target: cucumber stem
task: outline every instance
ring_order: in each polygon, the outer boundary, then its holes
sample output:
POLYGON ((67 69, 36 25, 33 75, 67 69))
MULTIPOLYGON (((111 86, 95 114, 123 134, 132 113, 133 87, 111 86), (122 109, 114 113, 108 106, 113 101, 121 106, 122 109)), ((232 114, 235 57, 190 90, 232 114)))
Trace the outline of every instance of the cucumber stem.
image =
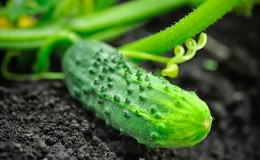
POLYGON ((50 36, 58 32, 60 28, 56 26, 51 26, 42 28, 26 29, 1 29, 0 32, 0 48, 6 49, 10 48, 15 49, 29 49, 36 48, 42 45, 43 44, 45 39, 50 36))
POLYGON ((155 55, 149 53, 134 51, 122 50, 118 52, 120 52, 120 53, 129 58, 136 58, 144 60, 148 60, 162 63, 166 63, 171 59, 166 57, 155 55))
POLYGON ((1 70, 2 76, 6 79, 16 81, 21 81, 32 80, 34 81, 42 79, 63 79, 64 77, 63 73, 55 72, 45 72, 34 74, 21 74, 13 73, 8 70, 8 66, 12 58, 13 57, 17 55, 17 53, 12 51, 10 51, 6 53, 3 59, 1 66, 1 70))
POLYGON ((175 56, 171 58, 167 58, 162 56, 156 55, 151 54, 142 52, 131 51, 125 50, 120 50, 120 53, 129 58, 136 58, 154 61, 167 64, 166 65, 166 68, 162 70, 162 76, 167 76, 172 78, 176 78, 178 75, 179 69, 178 64, 182 63, 189 60, 194 57, 197 51, 201 49, 206 45, 207 37, 206 33, 201 33, 199 37, 198 42, 191 38, 187 39, 185 44, 187 49, 185 53, 185 51, 184 47, 179 45, 174 48, 174 52, 175 56))
POLYGON ((67 31, 63 31, 61 32, 57 32, 59 33, 55 34, 47 39, 41 48, 38 54, 37 53, 37 58, 33 68, 34 73, 37 73, 47 71, 49 68, 50 62, 51 50, 57 45, 61 43, 68 42, 72 44, 73 44, 80 41, 82 39, 78 35, 73 32, 67 31))
POLYGON ((230 1, 222 0, 207 0, 187 16, 174 25, 156 34, 140 40, 121 46, 119 50, 128 50, 133 51, 144 52, 158 55, 166 52, 172 49, 176 46, 182 43, 189 38, 192 37, 206 29, 210 25, 214 23, 218 19, 219 19, 228 12, 230 11, 243 0, 228 0, 230 1))

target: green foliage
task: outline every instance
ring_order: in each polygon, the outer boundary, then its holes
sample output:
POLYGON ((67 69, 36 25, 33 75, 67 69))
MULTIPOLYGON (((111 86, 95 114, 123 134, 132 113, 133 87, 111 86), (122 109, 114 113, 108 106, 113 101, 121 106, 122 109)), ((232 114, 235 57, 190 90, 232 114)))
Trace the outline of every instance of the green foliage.
POLYGON ((59 0, 59 2, 54 11, 53 12, 53 16, 54 20, 57 20, 66 18, 70 18, 84 16, 91 14, 93 11, 94 13, 95 4, 94 0, 59 0))
POLYGON ((56 4, 58 4, 54 1, 38 0, 8 0, 7 5, 4 9, 5 10, 3 14, 10 18, 11 21, 16 22, 20 16, 25 15, 35 16, 36 15, 49 15, 49 12, 51 12, 55 5, 56 4))
MULTIPOLYGON (((84 38, 95 36, 96 33, 101 40, 104 37, 109 40, 109 36, 115 37, 122 34, 122 30, 125 31, 130 31, 124 28, 129 28, 128 25, 131 25, 144 22, 153 17, 179 7, 189 5, 194 5, 189 3, 191 0, 166 0, 156 3, 157 0, 140 0, 138 1, 131 1, 118 5, 114 7, 110 8, 81 17, 75 17, 68 19, 67 18, 58 20, 53 23, 47 25, 43 25, 40 27, 29 29, 0 29, 0 49, 7 49, 11 48, 22 49, 26 49, 39 48, 43 44, 45 40, 54 35, 61 31, 62 32, 65 30, 73 32, 84 38), (100 32, 109 33, 106 35, 100 36, 100 32), (106 30, 110 30, 114 30, 112 35, 111 32, 105 32, 106 30), (141 6, 145 6, 142 10, 138 9, 141 6), (119 31, 115 32, 117 28, 119 31)), ((51 21, 52 17, 50 15, 50 20, 45 23, 51 21)))
POLYGON ((57 1, 49 0, 8 0, 6 8, 5 6, 4 11, 1 15, 5 15, 10 18, 9 19, 15 23, 20 17, 24 15, 33 16, 37 16, 38 18, 38 26, 46 25, 48 23, 52 23, 56 21, 59 21, 64 20, 70 18, 88 15, 89 14, 93 12, 95 8, 95 4, 94 0, 61 0, 57 1))

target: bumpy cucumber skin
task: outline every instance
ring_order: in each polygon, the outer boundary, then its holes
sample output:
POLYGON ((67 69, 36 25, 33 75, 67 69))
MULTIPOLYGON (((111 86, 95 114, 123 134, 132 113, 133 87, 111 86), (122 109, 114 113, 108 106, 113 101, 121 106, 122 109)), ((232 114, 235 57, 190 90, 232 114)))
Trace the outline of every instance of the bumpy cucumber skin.
POLYGON ((94 41, 85 41, 76 44, 68 49, 63 59, 63 69, 65 76, 65 82, 72 96, 80 101, 99 118, 103 119, 108 124, 119 130, 123 133, 129 135, 138 140, 139 143, 147 145, 149 147, 162 147, 166 148, 173 147, 187 147, 192 146, 203 140, 210 130, 212 119, 208 106, 201 100, 197 96, 194 92, 187 92, 176 86, 170 84, 164 78, 155 76, 136 66, 117 52, 114 48, 103 43, 94 41))

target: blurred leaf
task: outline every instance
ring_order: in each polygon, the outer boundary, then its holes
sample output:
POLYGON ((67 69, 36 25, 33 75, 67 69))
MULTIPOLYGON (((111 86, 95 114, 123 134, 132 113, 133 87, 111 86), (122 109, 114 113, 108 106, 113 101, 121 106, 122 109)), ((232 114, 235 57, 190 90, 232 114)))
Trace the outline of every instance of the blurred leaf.
POLYGON ((12 27, 12 23, 10 21, 6 16, 1 16, 0 14, 0 29, 5 28, 11 28, 12 27))
POLYGON ((33 16, 38 17, 42 15, 49 13, 47 12, 52 12, 52 7, 53 9, 55 4, 56 5, 58 1, 46 0, 8 0, 7 3, 6 7, 4 9, 3 15, 4 13, 13 23, 14 24, 18 21, 20 17, 25 16, 33 16))
POLYGON ((239 6, 235 8, 235 12, 237 12, 239 14, 246 15, 244 16, 251 17, 254 6, 260 4, 260 0, 243 0, 243 1, 239 6))
POLYGON ((35 26, 36 26, 37 22, 36 18, 35 18, 31 16, 24 15, 20 16, 17 22, 17 26, 20 28, 31 28, 35 26))
POLYGON ((93 12, 94 8, 94 0, 60 0, 59 3, 55 9, 54 14, 53 12, 53 17, 56 19, 64 18, 69 17, 77 17, 89 14, 93 12))
POLYGON ((119 0, 95 0, 97 1, 95 5, 95 11, 99 11, 110 7, 115 5, 118 1, 119 0))

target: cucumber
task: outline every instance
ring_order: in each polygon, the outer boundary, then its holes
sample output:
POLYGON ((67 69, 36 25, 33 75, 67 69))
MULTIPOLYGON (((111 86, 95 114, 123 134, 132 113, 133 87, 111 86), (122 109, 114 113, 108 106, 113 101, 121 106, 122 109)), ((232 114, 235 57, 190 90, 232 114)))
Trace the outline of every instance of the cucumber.
POLYGON ((76 44, 68 49, 63 58, 62 66, 65 76, 65 82, 71 95, 75 98, 83 103, 85 107, 93 112, 97 118, 103 119, 109 125, 117 129, 122 133, 130 136, 136 139, 139 143, 144 144, 151 148, 156 147, 170 148, 171 147, 187 147, 192 146, 203 140, 210 131, 212 119, 208 106, 201 100, 197 96, 194 92, 185 91, 178 87, 170 84, 167 80, 162 77, 157 77, 133 64, 130 60, 122 56, 115 48, 103 43, 95 41, 84 41, 76 44))

